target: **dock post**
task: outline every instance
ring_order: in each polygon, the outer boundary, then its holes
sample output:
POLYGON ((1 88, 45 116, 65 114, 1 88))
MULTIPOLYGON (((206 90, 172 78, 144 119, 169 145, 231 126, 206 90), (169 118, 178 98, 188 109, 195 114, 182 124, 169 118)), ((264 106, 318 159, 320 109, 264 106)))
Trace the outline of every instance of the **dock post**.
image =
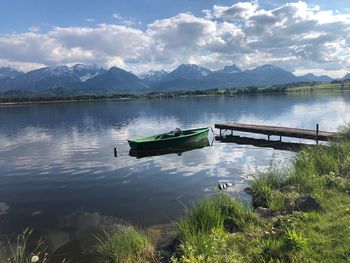
POLYGON ((114 147, 114 157, 117 157, 117 149, 118 148, 114 147))
POLYGON ((220 137, 222 137, 222 129, 220 129, 220 137))
POLYGON ((268 134, 268 141, 270 141, 270 134, 268 134))
POLYGON ((281 142, 282 141, 282 137, 281 135, 279 141, 281 142))
POLYGON ((319 129, 319 125, 317 122, 316 127, 316 143, 318 146, 318 139, 319 129))

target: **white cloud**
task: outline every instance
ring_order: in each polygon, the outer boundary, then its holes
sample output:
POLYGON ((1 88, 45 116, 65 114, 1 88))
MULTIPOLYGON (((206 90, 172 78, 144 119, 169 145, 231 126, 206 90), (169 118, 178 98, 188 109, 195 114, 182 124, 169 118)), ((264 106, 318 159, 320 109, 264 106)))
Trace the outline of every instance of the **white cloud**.
POLYGON ((40 31, 40 27, 34 26, 32 26, 28 28, 28 31, 31 32, 39 32, 40 31))
POLYGON ((143 31, 120 25, 100 24, 97 27, 91 28, 68 27, 68 28, 57 27, 47 35, 52 39, 53 39, 58 43, 62 45, 62 47, 68 50, 77 49, 88 51, 97 59, 99 63, 104 60, 109 60, 108 57, 113 57, 118 56, 125 60, 137 58, 146 50, 150 40, 148 36, 145 35, 143 31))
POLYGON ((167 19, 157 20, 148 26, 147 34, 152 38, 161 49, 169 49, 186 48, 199 47, 204 44, 207 40, 208 35, 215 31, 215 23, 211 21, 193 16, 194 15, 188 14, 183 13, 176 16, 167 19))
POLYGON ((118 19, 119 20, 123 19, 121 15, 117 13, 113 13, 112 17, 118 19))
POLYGON ((5 59, 1 59, 0 57, 0 65, 8 66, 25 72, 29 71, 33 69, 45 67, 45 64, 32 62, 34 63, 29 62, 17 61, 5 59))
POLYGON ((132 26, 136 25, 137 24, 141 24, 141 22, 139 21, 137 21, 133 18, 125 18, 119 14, 117 13, 113 13, 112 16, 114 18, 121 24, 127 26, 131 27, 132 26))
POLYGON ((88 18, 84 19, 85 22, 89 22, 90 23, 95 22, 95 19, 93 18, 88 18))
POLYGON ((239 2, 230 6, 216 6, 215 4, 212 12, 207 12, 207 17, 210 18, 219 18, 228 21, 233 21, 237 19, 242 20, 248 19, 249 18, 255 14, 258 8, 258 4, 254 1, 255 2, 239 2))
POLYGON ((149 39, 142 31, 124 26, 101 24, 96 27, 56 27, 44 34, 40 33, 32 32, 16 34, 8 34, 0 37, 0 61, 4 61, 6 64, 17 65, 24 64, 20 68, 25 68, 29 65, 48 65, 61 64, 84 63, 94 63, 106 65, 110 65, 112 61, 117 61, 116 65, 122 66, 125 65, 124 61, 133 60, 140 56, 144 52, 148 45, 149 39))
POLYGON ((0 35, 0 63, 16 65, 23 69, 43 65, 83 63, 94 63, 108 66, 115 65, 138 71, 159 68, 171 69, 180 63, 196 63, 217 69, 225 64, 235 63, 246 68, 268 63, 275 64, 296 72, 312 71, 335 76, 340 76, 350 69, 350 14, 332 10, 323 10, 318 6, 312 6, 303 1, 288 3, 267 10, 260 7, 258 1, 238 2, 231 6, 214 6, 212 10, 204 10, 202 18, 189 13, 181 13, 173 17, 152 21, 144 30, 133 28, 138 22, 131 18, 125 18, 116 13, 112 15, 119 24, 103 24, 87 27, 55 27, 44 33, 32 28, 29 32, 0 35))

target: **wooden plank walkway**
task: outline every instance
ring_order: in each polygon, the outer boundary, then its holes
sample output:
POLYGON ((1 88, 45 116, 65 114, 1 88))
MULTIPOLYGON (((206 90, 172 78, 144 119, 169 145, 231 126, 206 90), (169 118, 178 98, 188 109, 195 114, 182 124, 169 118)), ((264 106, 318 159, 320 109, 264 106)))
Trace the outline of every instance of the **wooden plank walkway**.
POLYGON ((268 139, 270 139, 270 136, 280 136, 280 141, 282 137, 289 137, 315 140, 316 142, 321 141, 328 141, 334 139, 340 135, 335 132, 318 131, 318 125, 316 125, 316 130, 312 130, 296 128, 282 127, 277 126, 255 125, 250 124, 230 123, 226 124, 215 124, 215 128, 220 129, 220 137, 222 134, 222 130, 230 130, 232 135, 233 130, 234 131, 247 132, 252 133, 263 134, 268 135, 268 139))

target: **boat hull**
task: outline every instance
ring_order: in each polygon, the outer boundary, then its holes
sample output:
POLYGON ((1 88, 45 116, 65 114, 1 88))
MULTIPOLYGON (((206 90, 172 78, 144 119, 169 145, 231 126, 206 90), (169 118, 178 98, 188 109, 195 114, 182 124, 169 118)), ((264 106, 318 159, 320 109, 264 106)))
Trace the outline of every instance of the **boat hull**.
POLYGON ((184 135, 174 136, 169 136, 170 133, 165 134, 161 134, 153 136, 136 139, 132 139, 128 140, 131 149, 136 150, 146 150, 168 148, 168 149, 180 145, 184 145, 194 143, 199 141, 207 137, 209 132, 209 128, 199 128, 201 129, 183 130, 184 135), (158 139, 163 136, 168 138, 158 139))

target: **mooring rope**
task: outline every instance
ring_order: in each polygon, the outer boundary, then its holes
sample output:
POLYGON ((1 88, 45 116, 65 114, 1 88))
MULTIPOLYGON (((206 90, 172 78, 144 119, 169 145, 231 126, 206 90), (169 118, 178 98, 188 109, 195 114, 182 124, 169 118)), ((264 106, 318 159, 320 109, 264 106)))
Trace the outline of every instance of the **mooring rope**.
POLYGON ((219 135, 215 133, 212 127, 213 126, 209 126, 209 127, 211 130, 214 136, 218 136, 219 135))

